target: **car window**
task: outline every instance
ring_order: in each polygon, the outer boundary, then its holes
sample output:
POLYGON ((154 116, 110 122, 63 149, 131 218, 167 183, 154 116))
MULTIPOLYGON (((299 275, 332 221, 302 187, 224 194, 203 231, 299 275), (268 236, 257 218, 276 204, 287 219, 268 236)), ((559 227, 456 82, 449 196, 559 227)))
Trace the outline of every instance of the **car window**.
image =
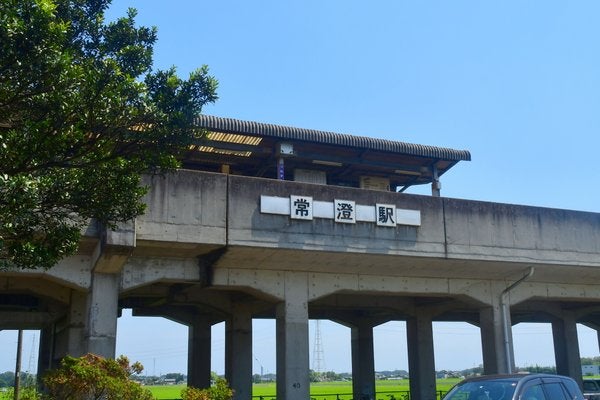
POLYGON ((582 394, 577 384, 572 380, 562 380, 568 394, 567 395, 568 398, 574 400, 581 400, 583 399, 582 394))
POLYGON ((568 398, 567 394, 566 394, 562 384, 558 382, 553 382, 555 383, 548 383, 544 384, 544 389, 548 395, 549 400, 567 400, 568 398))
POLYGON ((511 399, 515 389, 516 383, 511 381, 489 380, 491 381, 482 381, 468 382, 454 387, 444 398, 444 400, 509 400, 511 399))
POLYGON ((585 381, 584 379, 583 384, 583 389, 587 391, 595 391, 597 390, 596 383, 592 381, 585 381))
MULTIPOLYGON (((520 397, 520 400, 546 400, 546 397, 543 390, 542 389, 542 385, 540 384, 536 384, 538 385, 533 385, 526 388, 523 393, 520 397)), ((550 400, 554 400, 556 399, 552 399, 550 400)))

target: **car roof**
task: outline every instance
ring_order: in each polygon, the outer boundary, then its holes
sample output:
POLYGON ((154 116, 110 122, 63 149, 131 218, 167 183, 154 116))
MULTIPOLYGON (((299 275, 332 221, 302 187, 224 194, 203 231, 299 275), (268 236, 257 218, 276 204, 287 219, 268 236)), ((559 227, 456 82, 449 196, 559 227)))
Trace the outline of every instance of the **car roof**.
POLYGON ((527 373, 523 374, 503 374, 487 375, 483 375, 466 379, 462 382, 475 382, 479 381, 500 380, 518 381, 535 379, 538 378, 569 378, 567 377, 550 374, 532 374, 527 373))

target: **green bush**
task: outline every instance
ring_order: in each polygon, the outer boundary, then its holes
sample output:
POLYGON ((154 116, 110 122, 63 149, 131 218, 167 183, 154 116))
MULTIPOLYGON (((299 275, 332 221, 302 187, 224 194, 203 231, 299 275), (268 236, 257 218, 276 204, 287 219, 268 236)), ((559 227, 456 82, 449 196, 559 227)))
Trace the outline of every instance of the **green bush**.
MULTIPOLYGON (((31 387, 20 388, 19 396, 19 400, 39 400, 40 396, 35 388, 31 387)), ((10 387, 4 392, 0 392, 0 400, 14 400, 14 388, 10 387)))
POLYGON ((48 372, 43 379, 47 394, 43 395, 43 400, 93 400, 97 399, 110 400, 154 400, 151 392, 129 379, 132 374, 141 372, 143 368, 140 363, 130 364, 128 358, 123 356, 116 359, 108 359, 92 354, 88 354, 78 358, 67 356, 61 362, 61 367, 48 372))
POLYGON ((182 400, 231 400, 233 397, 233 390, 229 388, 228 384, 226 380, 221 378, 218 378, 213 386, 209 388, 205 389, 201 389, 190 387, 185 388, 181 393, 182 400))

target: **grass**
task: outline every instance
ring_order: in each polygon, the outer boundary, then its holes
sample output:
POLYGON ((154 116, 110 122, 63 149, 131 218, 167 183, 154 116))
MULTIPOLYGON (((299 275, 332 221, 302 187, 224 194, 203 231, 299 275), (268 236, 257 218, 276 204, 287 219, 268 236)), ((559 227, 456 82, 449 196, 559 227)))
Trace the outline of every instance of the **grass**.
MULTIPOLYGON (((324 382, 312 383, 310 390, 311 396, 315 397, 319 400, 324 399, 334 399, 333 394, 347 394, 341 399, 347 399, 351 398, 352 388, 352 383, 347 380, 342 382, 324 382)), ((185 388, 185 385, 167 385, 163 386, 146 386, 158 400, 166 400, 181 399, 181 390, 185 388)), ((409 380, 380 380, 376 381, 376 392, 407 392, 409 389, 409 380)), ((276 387, 275 383, 262 383, 253 385, 253 396, 275 396, 276 392, 276 387)), ((437 381, 437 390, 446 392, 453 385, 459 381, 459 379, 441 379, 437 381)), ((396 397, 400 398, 402 393, 395 393, 396 397)), ((388 400, 389 396, 383 395, 384 399, 388 400)))
POLYGON ((149 389, 152 393, 155 398, 161 400, 177 399, 181 399, 181 391, 188 385, 182 384, 184 385, 159 385, 145 386, 145 388, 149 389))

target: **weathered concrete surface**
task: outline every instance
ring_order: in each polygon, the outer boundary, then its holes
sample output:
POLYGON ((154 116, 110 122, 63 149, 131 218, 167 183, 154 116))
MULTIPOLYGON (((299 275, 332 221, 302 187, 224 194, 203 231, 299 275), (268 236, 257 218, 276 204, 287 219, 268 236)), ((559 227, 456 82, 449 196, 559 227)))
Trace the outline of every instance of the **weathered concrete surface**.
POLYGON ((353 392, 356 398, 360 399, 365 398, 370 399, 374 399, 376 390, 375 381, 375 365, 373 335, 373 325, 359 323, 358 325, 351 328, 352 376, 352 380, 353 392))
POLYGON ((463 259, 500 260, 538 264, 542 263, 570 265, 582 265, 600 267, 600 214, 554 209, 451 199, 444 199, 445 227, 447 234, 448 257, 463 259))
POLYGON ((129 221, 127 222, 118 224, 114 230, 104 228, 100 230, 101 234, 97 244, 92 254, 92 262, 94 271, 102 273, 116 273, 120 272, 123 266, 127 261, 133 252, 136 245, 136 232, 135 221, 129 221))
POLYGON ((276 341, 277 377, 277 398, 293 400, 303 400, 309 398, 309 342, 307 288, 306 273, 288 272, 284 276, 286 300, 277 305, 276 341))
MULTIPOLYGON (((0 329, 37 328, 57 332, 55 353, 41 357, 45 364, 68 352, 79 352, 90 349, 106 355, 113 353, 118 308, 134 308, 134 315, 161 315, 197 328, 190 342, 194 348, 207 336, 205 325, 232 318, 241 303, 253 317, 277 317, 279 393, 285 399, 306 398, 308 379, 308 318, 327 318, 339 321, 355 321, 367 314, 371 325, 391 320, 410 320, 415 334, 409 345, 413 355, 422 352, 430 360, 429 344, 414 339, 428 326, 417 318, 424 313, 434 320, 468 321, 482 328, 482 346, 486 372, 502 372, 506 367, 504 343, 497 309, 502 292, 533 266, 536 272, 508 295, 513 322, 532 321, 553 322, 556 342, 569 342, 555 344, 557 360, 566 373, 575 374, 575 362, 562 354, 573 350, 573 322, 600 327, 600 214, 374 191, 181 170, 175 174, 149 179, 148 213, 118 231, 105 233, 93 225, 87 230, 79 254, 65 260, 49 271, 0 271, 0 329), (340 224, 330 219, 293 220, 289 216, 261 213, 261 196, 285 197, 292 195, 310 196, 316 201, 331 202, 337 199, 353 200, 357 205, 394 204, 397 208, 420 211, 421 226, 378 227, 375 223, 340 224), (571 319, 564 328, 555 321, 567 315, 571 319)), ((206 384, 207 363, 193 347, 190 373, 194 382, 206 384)), ((432 393, 431 378, 415 384, 415 389, 423 399, 432 393)), ((428 378, 433 367, 431 362, 416 362, 413 356, 412 366, 428 378)), ((247 376, 230 371, 243 389, 247 387, 247 376)), ((362 349, 372 345, 363 335, 362 349)), ((363 349, 362 358, 371 357, 363 349)))
POLYGON ((536 281, 587 283, 600 276, 600 214, 442 198, 288 182, 231 176, 228 194, 228 253, 218 262, 218 266, 242 268, 317 270, 331 272, 350 272, 423 277, 444 276, 495 279, 510 279, 511 274, 519 273, 529 265, 538 265, 535 276, 536 281), (336 198, 352 199, 358 204, 392 203, 400 208, 421 210, 421 227, 399 226, 395 229, 383 228, 370 223, 340 224, 327 219, 314 219, 310 221, 293 220, 283 215, 261 214, 259 204, 261 195, 286 197, 292 194, 312 196, 315 201, 332 201, 336 198))
POLYGON ((151 188, 145 199, 148 206, 146 214, 136 220, 137 243, 136 254, 152 255, 162 257, 172 255, 192 257, 226 244, 227 176, 221 174, 199 173, 195 171, 180 170, 175 174, 168 174, 164 176, 156 176, 145 180, 151 188))
POLYGON ((426 313, 418 313, 420 314, 407 320, 406 327, 407 333, 409 369, 411 373, 410 385, 411 397, 416 400, 427 400, 436 398, 436 378, 435 373, 432 322, 431 316, 426 313))
MULTIPOLYGON (((388 192, 368 191, 360 189, 308 184, 231 176, 228 194, 228 245, 239 246, 341 253, 348 253, 345 259, 356 253, 387 255, 414 255, 438 257, 444 255, 444 239, 443 230, 438 229, 442 220, 442 211, 440 199, 426 196, 410 196, 388 192), (378 227, 372 223, 340 224, 328 219, 314 219, 310 221, 297 221, 285 216, 260 213, 260 195, 287 197, 292 194, 312 196, 313 200, 330 201, 339 198, 354 200, 357 204, 372 205, 376 203, 395 203, 401 208, 417 210, 428 210, 427 214, 422 214, 422 228, 399 226, 394 229, 378 227)), ((293 259, 298 262, 303 260, 293 259)))
MULTIPOLYGON (((65 260, 49 271, 0 272, 0 285, 5 293, 27 292, 68 305, 69 289, 84 291, 90 290, 92 269, 118 274, 121 296, 133 297, 137 291, 147 296, 163 296, 171 285, 182 283, 241 291, 266 299, 284 299, 282 277, 284 271, 309 271, 309 302, 341 292, 372 293, 401 296, 466 296, 483 304, 493 304, 498 293, 532 265, 536 267, 534 276, 510 294, 510 302, 514 305, 533 299, 552 299, 584 302, 600 298, 600 253, 600 214, 412 195, 180 170, 177 174, 147 178, 151 188, 146 198, 148 205, 147 213, 122 230, 105 234, 104 248, 124 249, 117 262, 98 269, 100 258, 112 258, 112 252, 102 253, 102 230, 88 229, 86 238, 80 254, 65 260), (386 228, 370 223, 340 224, 328 219, 293 220, 288 216, 260 213, 260 195, 287 197, 292 194, 312 196, 315 201, 332 201, 340 198, 352 200, 359 204, 391 203, 400 208, 421 211, 421 225, 386 228)), ((194 301, 191 292, 180 295, 194 301)))

